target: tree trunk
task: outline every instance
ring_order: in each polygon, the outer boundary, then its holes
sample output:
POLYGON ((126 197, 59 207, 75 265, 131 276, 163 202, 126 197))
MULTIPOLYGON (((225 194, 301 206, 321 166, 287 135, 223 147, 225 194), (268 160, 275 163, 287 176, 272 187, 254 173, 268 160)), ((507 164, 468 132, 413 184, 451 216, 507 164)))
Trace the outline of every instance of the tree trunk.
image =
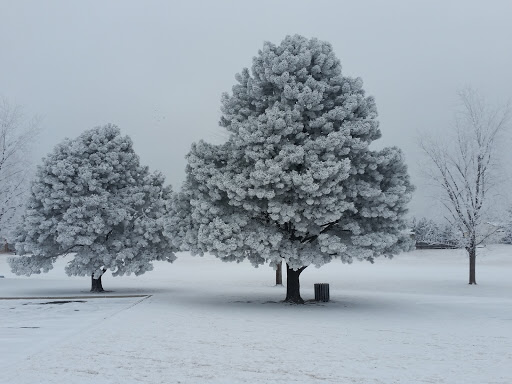
POLYGON ((103 275, 106 271, 106 269, 104 269, 103 268, 102 273, 96 280, 94 277, 94 272, 91 276, 91 288, 90 292, 104 292, 104 290, 102 286, 102 276, 103 275))
POLYGON ((473 247, 468 250, 469 256, 469 283, 470 285, 477 284, 476 281, 476 247, 473 247))
POLYGON ((277 264, 276 275, 276 285, 283 285, 282 282, 282 261, 281 261, 277 264))
POLYGON ((300 269, 296 270, 291 269, 287 263, 287 292, 285 302, 288 302, 298 304, 304 304, 304 300, 300 297, 300 288, 299 277, 301 273, 306 267, 301 267, 300 269))

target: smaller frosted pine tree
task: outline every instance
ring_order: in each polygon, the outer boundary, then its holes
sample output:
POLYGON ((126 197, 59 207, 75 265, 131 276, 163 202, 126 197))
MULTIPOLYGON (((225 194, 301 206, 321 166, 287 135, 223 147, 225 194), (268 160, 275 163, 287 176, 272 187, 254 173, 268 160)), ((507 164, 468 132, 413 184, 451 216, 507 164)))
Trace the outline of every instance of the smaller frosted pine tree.
POLYGON ((65 268, 68 275, 91 276, 93 291, 103 291, 101 276, 109 269, 114 276, 134 273, 139 275, 153 269, 152 260, 175 261, 171 239, 162 234, 163 222, 171 207, 172 193, 171 188, 164 186, 164 177, 159 173, 150 173, 148 168, 139 164, 139 158, 134 151, 131 139, 120 134, 120 130, 113 124, 86 131, 74 140, 66 139, 49 154, 38 168, 32 187, 26 211, 16 232, 15 240, 18 256, 9 260, 12 271, 19 275, 29 275, 49 271, 58 257, 70 254, 75 255, 65 268))

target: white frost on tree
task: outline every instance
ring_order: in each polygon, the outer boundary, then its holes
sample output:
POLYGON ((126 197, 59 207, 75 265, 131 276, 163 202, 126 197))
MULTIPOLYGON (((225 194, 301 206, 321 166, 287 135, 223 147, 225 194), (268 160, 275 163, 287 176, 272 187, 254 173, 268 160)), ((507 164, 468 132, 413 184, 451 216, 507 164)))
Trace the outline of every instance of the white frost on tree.
POLYGON ((455 229, 450 223, 438 224, 432 220, 427 219, 423 217, 416 222, 414 219, 413 226, 414 236, 417 248, 455 248, 459 246, 462 234, 455 229))
POLYGON ((27 118, 24 113, 22 107, 12 105, 5 99, 0 99, 0 240, 6 239, 10 233, 11 229, 15 226, 19 218, 22 206, 27 194, 30 173, 31 169, 30 164, 30 147, 38 133, 38 118, 27 118))
POLYGON ((426 175, 438 188, 440 201, 446 210, 448 222, 460 233, 459 246, 467 250, 469 261, 469 284, 476 284, 476 265, 477 247, 493 238, 501 227, 488 224, 493 218, 493 196, 500 189, 502 182, 498 172, 500 160, 499 145, 510 125, 512 110, 509 105, 494 107, 487 104, 481 95, 469 88, 459 93, 462 108, 456 116, 452 141, 443 136, 442 140, 423 138, 420 143, 422 149, 430 165, 425 168, 426 175))
POLYGON ((241 261, 248 258, 255 266, 268 262, 275 266, 283 258, 287 265, 287 301, 300 303, 299 276, 303 269, 310 265, 320 266, 336 258, 349 263, 355 259, 373 261, 379 255, 391 256, 411 246, 405 227, 404 214, 413 189, 400 150, 394 147, 376 151, 369 150, 369 145, 381 136, 374 99, 365 95, 360 78, 350 78, 342 75, 341 66, 329 43, 296 35, 289 36, 278 46, 268 42, 253 60, 252 71, 245 69, 239 74, 231 95, 223 94, 221 125, 229 134, 228 142, 215 146, 202 141, 193 145, 188 157, 187 178, 174 208, 176 212, 169 224, 171 233, 184 250, 190 250, 196 254, 211 253, 225 261, 241 261))
POLYGON ((438 226, 433 220, 429 220, 425 218, 421 218, 421 219, 414 223, 413 227, 415 238, 416 243, 424 243, 430 245, 439 243, 439 237, 440 231, 438 226))
POLYGON ((100 276, 107 270, 111 270, 114 276, 134 273, 138 275, 153 269, 152 260, 175 261, 175 256, 169 238, 163 235, 163 221, 171 208, 172 192, 170 187, 164 186, 164 177, 159 173, 150 173, 147 167, 140 165, 129 136, 122 136, 117 126, 107 125, 84 132, 75 140, 66 139, 49 154, 38 168, 25 214, 16 234, 16 250, 20 257, 10 258, 10 264, 13 272, 19 275, 28 275, 49 271, 60 255, 75 254, 65 269, 68 275, 92 276, 93 290, 102 290, 100 276))
POLYGON ((502 223, 502 236, 500 240, 503 243, 508 244, 512 244, 512 208, 510 208, 506 210, 507 211, 503 214, 502 223))

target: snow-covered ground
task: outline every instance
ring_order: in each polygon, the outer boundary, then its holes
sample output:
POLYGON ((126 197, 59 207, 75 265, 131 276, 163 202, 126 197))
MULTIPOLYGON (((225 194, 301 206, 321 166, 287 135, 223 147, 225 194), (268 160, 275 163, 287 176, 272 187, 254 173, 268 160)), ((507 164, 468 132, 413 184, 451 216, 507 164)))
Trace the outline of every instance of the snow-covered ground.
POLYGON ((267 266, 256 269, 246 263, 238 264, 224 263, 212 257, 194 258, 182 253, 174 264, 156 263, 154 271, 139 277, 105 277, 103 286, 114 296, 151 295, 147 297, 75 298, 88 295, 89 278, 68 278, 63 271, 63 260, 50 273, 28 278, 14 276, 9 271, 4 254, 0 257, 0 297, 19 298, 0 301, 0 383, 317 383, 448 383, 512 383, 512 246, 491 246, 480 250, 477 262, 477 286, 467 286, 467 260, 463 251, 455 250, 417 251, 397 256, 394 260, 380 259, 375 264, 357 263, 347 266, 336 261, 319 269, 307 268, 301 276, 302 295, 305 300, 313 299, 313 283, 330 282, 332 302, 299 306, 282 304, 286 288, 273 286, 275 273, 267 266), (69 303, 55 304, 53 297, 73 297, 69 303), (48 297, 44 299, 22 299, 18 297, 48 297))

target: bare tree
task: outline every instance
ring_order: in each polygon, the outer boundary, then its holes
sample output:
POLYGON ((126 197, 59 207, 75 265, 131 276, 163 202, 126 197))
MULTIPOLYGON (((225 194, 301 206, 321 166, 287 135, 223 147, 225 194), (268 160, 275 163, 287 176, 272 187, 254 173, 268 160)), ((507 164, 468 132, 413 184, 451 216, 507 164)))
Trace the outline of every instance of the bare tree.
POLYGON ((469 284, 476 284, 475 270, 477 246, 486 241, 493 233, 485 224, 489 217, 492 195, 498 188, 499 141, 508 127, 512 116, 510 105, 494 107, 488 105, 478 93, 470 89, 465 89, 458 94, 462 105, 461 111, 456 115, 452 138, 446 136, 441 139, 421 139, 420 145, 431 165, 426 171, 427 176, 440 188, 440 201, 446 210, 446 218, 459 233, 460 245, 466 249, 469 259, 469 284))
POLYGON ((27 118, 21 106, 13 106, 5 99, 0 99, 0 237, 4 238, 12 226, 14 221, 19 213, 23 198, 27 191, 28 187, 28 178, 30 170, 29 163, 30 153, 30 146, 34 141, 39 129, 39 120, 37 117, 27 118))

